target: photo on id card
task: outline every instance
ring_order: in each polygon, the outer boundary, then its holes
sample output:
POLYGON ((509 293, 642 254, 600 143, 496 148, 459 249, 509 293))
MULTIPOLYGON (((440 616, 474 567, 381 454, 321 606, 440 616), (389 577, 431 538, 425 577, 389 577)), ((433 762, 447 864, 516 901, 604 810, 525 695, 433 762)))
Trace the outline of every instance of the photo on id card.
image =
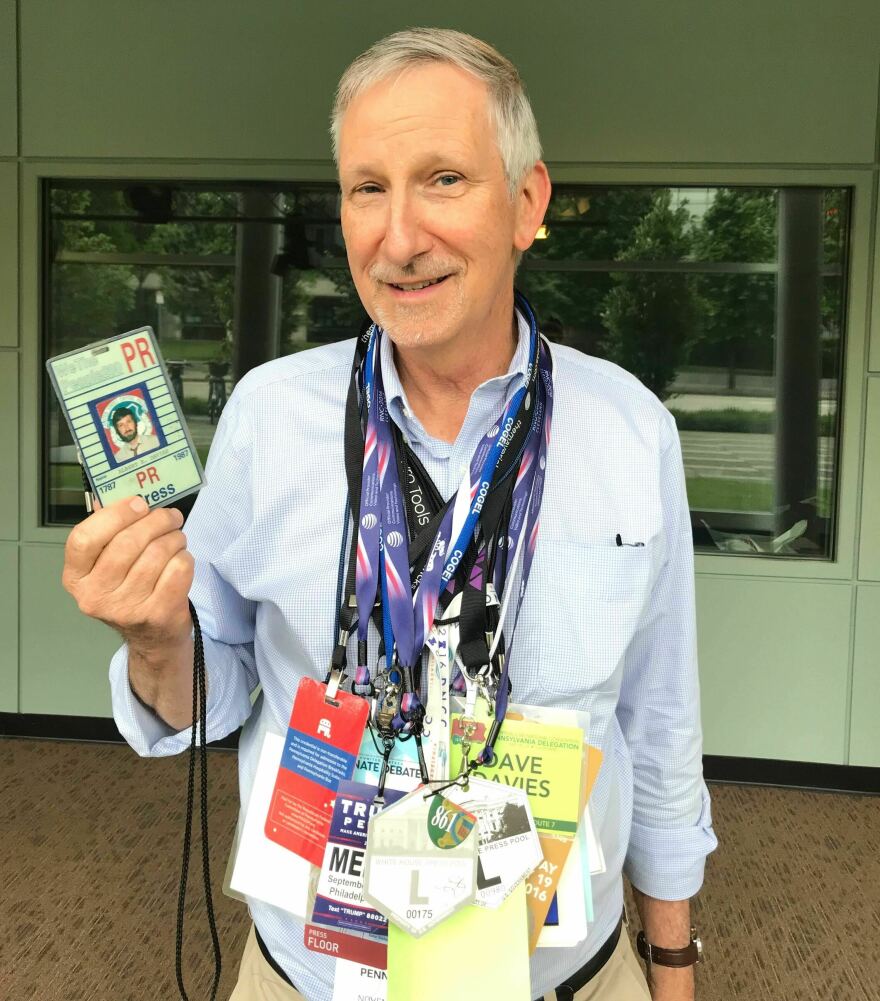
POLYGON ((143 327, 48 359, 46 366, 92 492, 104 506, 124 497, 142 495, 150 507, 167 505, 197 491, 205 483, 203 470, 151 328, 143 327))

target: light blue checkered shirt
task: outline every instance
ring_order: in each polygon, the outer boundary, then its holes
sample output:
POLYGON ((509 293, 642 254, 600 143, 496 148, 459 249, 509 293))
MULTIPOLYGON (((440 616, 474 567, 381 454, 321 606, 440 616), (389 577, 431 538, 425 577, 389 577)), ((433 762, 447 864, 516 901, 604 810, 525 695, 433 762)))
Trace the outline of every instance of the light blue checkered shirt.
MULTIPOLYGON (((705 857, 716 845, 702 772, 695 628, 692 539, 679 440, 674 420, 656 397, 631 375, 609 362, 553 345, 555 405, 538 545, 510 664, 514 701, 589 710, 592 741, 605 755, 590 805, 608 869, 593 880, 595 918, 586 940, 577 948, 539 949, 531 960, 532 997, 539 997, 579 968, 610 935, 622 911, 622 870, 645 894, 669 900, 690 898, 702 885, 705 857)), ((338 566, 347 492, 343 453, 343 417, 353 349, 352 340, 285 357, 250 371, 236 387, 221 417, 207 464, 207 482, 186 524, 188 543, 197 565, 192 595, 203 629, 208 677, 207 739, 219 739, 244 724, 239 750, 240 800, 247 802, 265 729, 285 733, 298 680, 305 674, 323 680, 334 641, 338 566), (260 684, 263 692, 251 709, 251 694, 260 684)), ((519 345, 507 374, 484 382, 473 394, 464 424, 454 445, 431 438, 411 412, 386 337, 381 358, 390 411, 445 498, 454 493, 478 442, 525 376, 529 330, 521 316, 519 345)), ((280 910, 253 899, 250 912, 270 951, 308 1001, 330 1001, 335 961, 304 948, 302 923, 280 910)), ((127 682, 126 647, 116 653, 110 668, 114 716, 123 735, 140 755, 165 756, 188 748, 189 730, 176 734, 134 697, 127 682)))

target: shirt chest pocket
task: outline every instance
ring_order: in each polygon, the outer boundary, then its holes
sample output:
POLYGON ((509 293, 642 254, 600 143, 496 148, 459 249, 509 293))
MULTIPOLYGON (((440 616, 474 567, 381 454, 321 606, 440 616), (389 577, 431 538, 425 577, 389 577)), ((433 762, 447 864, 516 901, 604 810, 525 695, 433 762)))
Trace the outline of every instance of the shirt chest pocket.
POLYGON ((518 692, 516 676, 514 698, 528 702, 535 701, 588 709, 592 693, 617 691, 624 656, 638 626, 650 596, 656 555, 653 544, 638 547, 540 538, 516 641, 515 660, 525 669, 518 692))

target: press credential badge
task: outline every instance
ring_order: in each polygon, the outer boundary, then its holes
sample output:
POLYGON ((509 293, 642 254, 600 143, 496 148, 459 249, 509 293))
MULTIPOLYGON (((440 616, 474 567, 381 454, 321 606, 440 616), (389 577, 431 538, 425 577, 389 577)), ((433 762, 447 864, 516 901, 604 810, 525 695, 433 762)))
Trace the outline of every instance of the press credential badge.
MULTIPOLYGON (((311 924, 306 927, 305 943, 308 948, 327 954, 328 950, 325 940, 314 926, 335 930, 333 956, 384 969, 386 962, 387 922, 383 916, 363 902, 363 868, 368 826, 385 804, 376 802, 377 787, 357 782, 340 781, 337 789, 330 830, 317 886, 311 924)), ((403 796, 402 792, 385 789, 385 802, 392 803, 403 796)))
POLYGON ((204 475, 151 328, 145 327, 49 359, 46 366, 93 492, 104 506, 124 497, 142 495, 151 507, 162 506, 198 490, 204 482, 204 475))
POLYGON ((370 705, 363 699, 339 690, 330 694, 326 685, 307 677, 300 681, 292 711, 286 739, 265 826, 266 836, 320 867, 329 832, 334 800, 339 781, 351 779, 367 719, 370 705))
POLYGON ((526 792, 472 776, 469 781, 467 790, 456 786, 447 793, 459 805, 477 816, 479 841, 478 856, 478 878, 475 902, 479 907, 498 908, 520 882, 528 876, 542 861, 543 853, 526 792))

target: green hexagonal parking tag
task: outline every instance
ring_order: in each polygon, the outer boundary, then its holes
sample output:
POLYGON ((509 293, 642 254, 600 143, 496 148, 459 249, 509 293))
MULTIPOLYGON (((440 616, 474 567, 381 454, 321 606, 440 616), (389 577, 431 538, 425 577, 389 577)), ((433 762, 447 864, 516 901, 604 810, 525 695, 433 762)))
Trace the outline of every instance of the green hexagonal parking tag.
POLYGON ((422 786, 372 818, 369 826, 364 881, 364 898, 391 921, 411 934, 419 936, 475 899, 478 837, 475 832, 476 818, 474 814, 422 786))

